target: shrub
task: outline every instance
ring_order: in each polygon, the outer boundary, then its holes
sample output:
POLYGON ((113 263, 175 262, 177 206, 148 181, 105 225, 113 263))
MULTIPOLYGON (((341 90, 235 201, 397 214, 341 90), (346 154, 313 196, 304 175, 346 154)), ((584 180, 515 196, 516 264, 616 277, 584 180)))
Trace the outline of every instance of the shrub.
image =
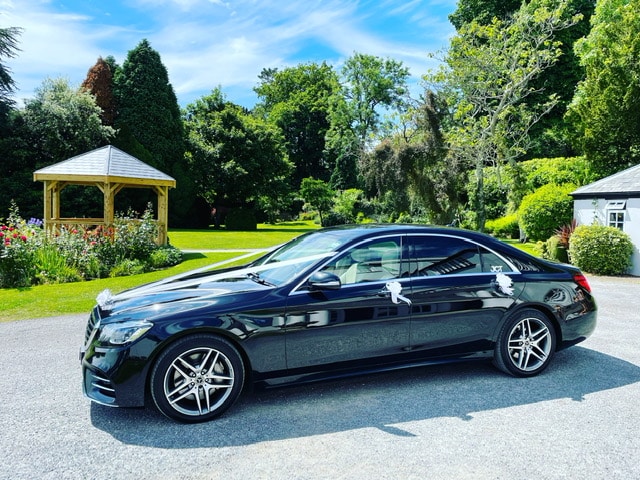
POLYGON ((176 265, 182 261, 182 252, 177 248, 170 246, 164 246, 151 253, 149 261, 151 268, 158 269, 176 265))
POLYGON ((146 272, 146 267, 144 263, 137 259, 125 259, 112 268, 109 274, 111 278, 112 277, 126 276, 140 274, 146 272))
POLYGON ((533 241, 544 240, 553 235, 558 227, 571 221, 573 214, 573 200, 568 194, 576 188, 573 184, 567 184, 560 186, 553 184, 548 184, 538 189, 533 193, 524 197, 518 211, 518 216, 520 224, 528 238, 533 241))
POLYGON ((485 228, 487 232, 495 236, 503 238, 519 238, 519 226, 518 217, 516 213, 492 220, 488 220, 485 224, 485 228))
POLYGON ((631 265, 631 257, 634 248, 629 235, 614 227, 594 225, 590 226, 578 226, 571 237, 569 252, 571 262, 586 272, 601 275, 620 275, 625 273, 631 265))
POLYGON ((236 231, 252 231, 257 230, 257 220, 255 214, 252 210, 244 208, 234 208, 227 214, 225 224, 227 230, 236 231))
POLYGON ((567 248, 563 245, 562 240, 559 236, 555 235, 550 237, 547 241, 543 243, 542 254, 543 258, 549 259, 558 262, 564 263, 568 263, 569 261, 567 248))
POLYGON ((331 211, 323 216, 322 222, 322 226, 325 227, 348 224, 353 223, 353 219, 351 217, 335 211, 331 211))

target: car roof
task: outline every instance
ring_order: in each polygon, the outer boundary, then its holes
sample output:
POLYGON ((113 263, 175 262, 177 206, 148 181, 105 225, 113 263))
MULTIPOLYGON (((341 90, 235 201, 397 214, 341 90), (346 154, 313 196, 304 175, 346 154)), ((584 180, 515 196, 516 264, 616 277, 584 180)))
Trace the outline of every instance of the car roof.
POLYGON ((533 256, 513 246, 499 240, 488 234, 466 229, 453 227, 422 224, 403 224, 370 223, 366 224, 354 224, 326 227, 312 233, 331 232, 346 237, 346 243, 358 242, 384 233, 404 235, 411 234, 425 234, 451 236, 467 239, 508 255, 512 258, 517 258, 528 263, 534 262, 540 268, 557 270, 559 266, 555 265, 551 266, 548 262, 533 256))

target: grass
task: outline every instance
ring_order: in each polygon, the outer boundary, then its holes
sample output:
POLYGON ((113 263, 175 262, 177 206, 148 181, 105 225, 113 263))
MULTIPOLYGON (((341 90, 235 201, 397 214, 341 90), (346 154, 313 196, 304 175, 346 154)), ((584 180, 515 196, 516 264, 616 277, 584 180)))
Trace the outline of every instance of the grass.
POLYGON ((258 231, 238 232, 223 230, 188 230, 180 229, 170 230, 168 236, 171 244, 183 250, 205 250, 228 249, 254 249, 265 248, 281 244, 298 235, 319 228, 312 221, 283 222, 275 225, 259 224, 258 231))
MULTIPOLYGON (((96 295, 107 287, 115 293, 140 285, 232 258, 240 256, 238 252, 206 252, 206 250, 261 249, 281 244, 302 233, 317 228, 312 222, 292 222, 275 225, 259 225, 258 231, 248 232, 231 232, 223 230, 169 230, 170 244, 182 250, 202 250, 198 253, 186 253, 183 263, 171 268, 133 276, 110 278, 81 282, 50 285, 42 285, 17 289, 0 289, 0 322, 89 312, 95 303, 96 295)), ((245 259, 240 264, 249 260, 245 259)))
POLYGON ((516 239, 499 239, 502 241, 528 253, 534 256, 540 256, 540 253, 537 248, 535 244, 530 242, 522 243, 516 239))

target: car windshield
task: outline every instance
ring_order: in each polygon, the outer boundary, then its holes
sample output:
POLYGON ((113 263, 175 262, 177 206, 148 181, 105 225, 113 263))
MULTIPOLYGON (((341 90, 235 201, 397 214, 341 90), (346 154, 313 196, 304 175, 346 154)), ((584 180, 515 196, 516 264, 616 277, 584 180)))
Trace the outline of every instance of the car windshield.
POLYGON ((272 284, 279 285, 287 282, 323 258, 329 257, 354 236, 346 231, 337 230, 333 231, 312 232, 298 237, 262 257, 251 264, 250 268, 258 274, 260 278, 272 284))

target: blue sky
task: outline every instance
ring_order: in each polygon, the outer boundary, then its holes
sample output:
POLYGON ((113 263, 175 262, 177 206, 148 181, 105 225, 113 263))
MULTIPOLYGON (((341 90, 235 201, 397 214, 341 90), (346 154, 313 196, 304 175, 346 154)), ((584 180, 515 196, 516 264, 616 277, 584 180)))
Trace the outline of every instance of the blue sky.
POLYGON ((79 85, 99 56, 113 56, 121 65, 129 52, 145 37, 160 56, 182 107, 220 86, 229 100, 251 108, 257 100, 252 90, 263 68, 284 68, 302 63, 325 61, 339 69, 346 58, 357 52, 398 60, 410 69, 414 92, 418 94, 418 78, 436 64, 427 56, 446 47, 454 30, 446 17, 456 9, 457 0, 121 0, 0 0, 0 27, 23 27, 19 41, 21 50, 16 58, 6 61, 19 88, 15 96, 21 106, 23 98, 30 98, 46 78, 66 77, 74 87, 79 85))

